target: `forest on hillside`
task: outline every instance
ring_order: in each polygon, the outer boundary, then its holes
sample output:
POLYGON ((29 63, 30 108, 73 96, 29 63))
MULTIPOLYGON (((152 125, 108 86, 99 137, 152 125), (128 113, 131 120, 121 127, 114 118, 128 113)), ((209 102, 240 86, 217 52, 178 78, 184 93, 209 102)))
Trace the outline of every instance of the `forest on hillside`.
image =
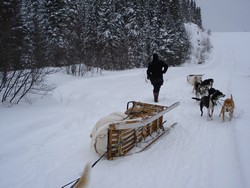
POLYGON ((121 70, 133 68, 146 67, 153 52, 157 52, 164 61, 171 65, 179 65, 186 61, 189 57, 191 47, 189 37, 185 29, 184 23, 195 23, 202 29, 201 9, 197 7, 194 0, 104 0, 43 0, 39 1, 27 0, 2 0, 0 3, 0 59, 0 96, 3 101, 19 102, 14 99, 23 97, 28 91, 50 90, 43 84, 45 76, 52 70, 47 67, 67 67, 67 73, 74 75, 82 75, 94 67, 100 70, 121 70))

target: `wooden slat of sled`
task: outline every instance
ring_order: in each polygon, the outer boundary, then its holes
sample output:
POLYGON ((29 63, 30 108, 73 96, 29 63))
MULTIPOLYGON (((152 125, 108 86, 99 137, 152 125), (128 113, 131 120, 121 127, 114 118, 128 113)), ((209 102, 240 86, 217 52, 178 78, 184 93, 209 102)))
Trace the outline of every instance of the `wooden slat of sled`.
POLYGON ((109 159, 113 159, 113 157, 117 157, 122 156, 126 154, 128 152, 134 147, 135 141, 135 137, 131 137, 131 138, 125 141, 123 142, 125 143, 118 143, 112 144, 111 148, 112 148, 110 153, 111 157, 109 157, 109 159))
POLYGON ((127 145, 131 142, 135 142, 135 130, 131 129, 130 131, 126 130, 122 130, 120 136, 120 138, 118 138, 117 143, 119 145, 121 145, 121 147, 125 147, 127 145), (123 133, 124 132, 126 133, 123 133))
POLYGON ((112 132, 112 139, 115 140, 113 139, 118 139, 122 133, 123 137, 126 137, 134 133, 134 130, 132 129, 125 129, 123 130, 119 130, 117 131, 119 132, 114 132, 118 130, 114 130, 112 132))
POLYGON ((137 134, 135 129, 126 129, 117 131, 117 130, 110 131, 111 137, 110 145, 111 151, 110 150, 109 155, 108 159, 113 159, 113 157, 117 157, 125 155, 134 147, 136 143, 146 139, 148 136, 157 131, 157 123, 161 123, 162 121, 162 117, 160 117, 160 118, 152 122, 151 123, 137 129, 137 134))
POLYGON ((111 125, 109 131, 108 142, 109 146, 108 155, 108 159, 111 160, 114 158, 112 157, 116 157, 124 155, 130 150, 134 147, 135 139, 135 130, 131 129, 127 129, 121 130, 118 131, 114 129, 114 125, 111 125))
POLYGON ((112 134, 112 143, 114 143, 118 142, 119 139, 123 140, 130 139, 128 138, 132 136, 133 137, 134 137, 135 131, 136 130, 131 129, 128 129, 124 130, 119 130, 119 133, 117 134, 113 134, 113 131, 112 134))
POLYGON ((134 143, 131 142, 130 144, 123 148, 122 147, 123 155, 125 155, 134 147, 134 143))
POLYGON ((118 146, 121 145, 122 146, 127 144, 128 142, 136 140, 135 139, 135 134, 132 134, 128 137, 123 137, 119 139, 118 139, 114 142, 111 143, 118 146))
POLYGON ((125 144, 122 144, 122 148, 123 150, 127 150, 127 149, 132 147, 130 146, 134 146, 135 142, 135 137, 132 137, 134 138, 130 138, 129 140, 125 140, 127 141, 123 143, 125 144))
POLYGON ((134 144, 130 143, 132 144, 128 145, 124 148, 121 149, 122 153, 119 154, 119 152, 117 148, 115 150, 115 148, 110 152, 111 156, 112 157, 107 159, 111 160, 115 157, 117 157, 125 155, 134 147, 134 144))
POLYGON ((133 129, 127 129, 123 130, 123 137, 126 137, 132 134, 134 134, 135 130, 133 129))

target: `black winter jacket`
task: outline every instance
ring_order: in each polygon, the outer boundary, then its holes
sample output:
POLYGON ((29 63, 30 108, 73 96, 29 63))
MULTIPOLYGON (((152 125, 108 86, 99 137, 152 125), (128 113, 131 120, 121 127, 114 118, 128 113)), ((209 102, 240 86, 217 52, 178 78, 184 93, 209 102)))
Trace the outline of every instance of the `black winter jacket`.
POLYGON ((150 78, 150 80, 153 85, 158 84, 162 85, 163 83, 163 74, 165 74, 166 73, 168 69, 168 65, 161 60, 155 59, 153 59, 153 61, 149 63, 147 71, 147 76, 149 80, 150 78))

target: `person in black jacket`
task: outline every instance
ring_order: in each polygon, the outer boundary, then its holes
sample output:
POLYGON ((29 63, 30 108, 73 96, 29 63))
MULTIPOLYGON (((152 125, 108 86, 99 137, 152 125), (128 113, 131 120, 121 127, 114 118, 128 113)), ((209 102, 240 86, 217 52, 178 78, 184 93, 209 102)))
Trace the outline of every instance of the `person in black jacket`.
POLYGON ((161 60, 159 60, 158 54, 154 53, 152 62, 149 63, 147 71, 147 79, 149 79, 150 80, 152 85, 153 85, 153 91, 154 101, 157 102, 158 102, 158 98, 161 86, 162 84, 163 86, 163 74, 165 74, 166 73, 168 69, 168 65, 161 60))

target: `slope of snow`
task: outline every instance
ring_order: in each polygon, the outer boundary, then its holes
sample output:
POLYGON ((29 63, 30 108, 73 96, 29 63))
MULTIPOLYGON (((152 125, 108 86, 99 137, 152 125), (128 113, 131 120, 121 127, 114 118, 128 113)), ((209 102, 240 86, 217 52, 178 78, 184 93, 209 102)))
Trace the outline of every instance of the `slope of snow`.
POLYGON ((208 33, 209 32, 203 31, 195 24, 191 23, 186 23, 185 26, 191 45, 192 46, 190 54, 190 59, 185 63, 192 64, 198 64, 203 63, 207 60, 209 56, 209 52, 207 49, 211 47, 212 47, 209 41, 210 41, 208 33))
MULTIPOLYGON (((169 187, 174 188, 250 188, 250 138, 250 113, 248 109, 250 92, 249 84, 250 74, 249 54, 250 44, 250 33, 214 33, 212 37, 213 51, 208 62, 202 65, 188 65, 181 67, 170 67, 168 71, 164 76, 165 82, 160 93, 159 104, 170 105, 179 100, 181 105, 164 116, 167 121, 167 125, 177 121, 177 126, 169 133, 147 150, 141 153, 120 158, 110 161, 103 159, 92 169, 89 187, 94 188, 106 187, 115 188, 139 187, 150 188, 154 187, 161 188, 169 187), (204 78, 211 78, 215 80, 214 87, 222 91, 228 98, 232 93, 236 106, 234 117, 230 123, 227 119, 223 124, 219 118, 220 104, 216 108, 214 114, 213 121, 207 121, 205 112, 201 118, 198 103, 192 99, 192 87, 186 82, 186 75, 200 73, 205 74, 204 78)), ((86 78, 72 77, 60 73, 50 76, 49 82, 58 86, 51 96, 47 96, 31 105, 23 104, 9 108, 0 107, 0 140, 1 144, 0 155, 0 187, 39 188, 51 188, 60 187, 79 177, 84 166, 88 162, 94 163, 99 157, 91 150, 89 134, 97 121, 102 117, 116 111, 124 112, 128 101, 132 100, 153 103, 152 86, 146 80, 146 69, 135 69, 126 71, 112 72, 104 72, 104 76, 98 76, 86 78)))

